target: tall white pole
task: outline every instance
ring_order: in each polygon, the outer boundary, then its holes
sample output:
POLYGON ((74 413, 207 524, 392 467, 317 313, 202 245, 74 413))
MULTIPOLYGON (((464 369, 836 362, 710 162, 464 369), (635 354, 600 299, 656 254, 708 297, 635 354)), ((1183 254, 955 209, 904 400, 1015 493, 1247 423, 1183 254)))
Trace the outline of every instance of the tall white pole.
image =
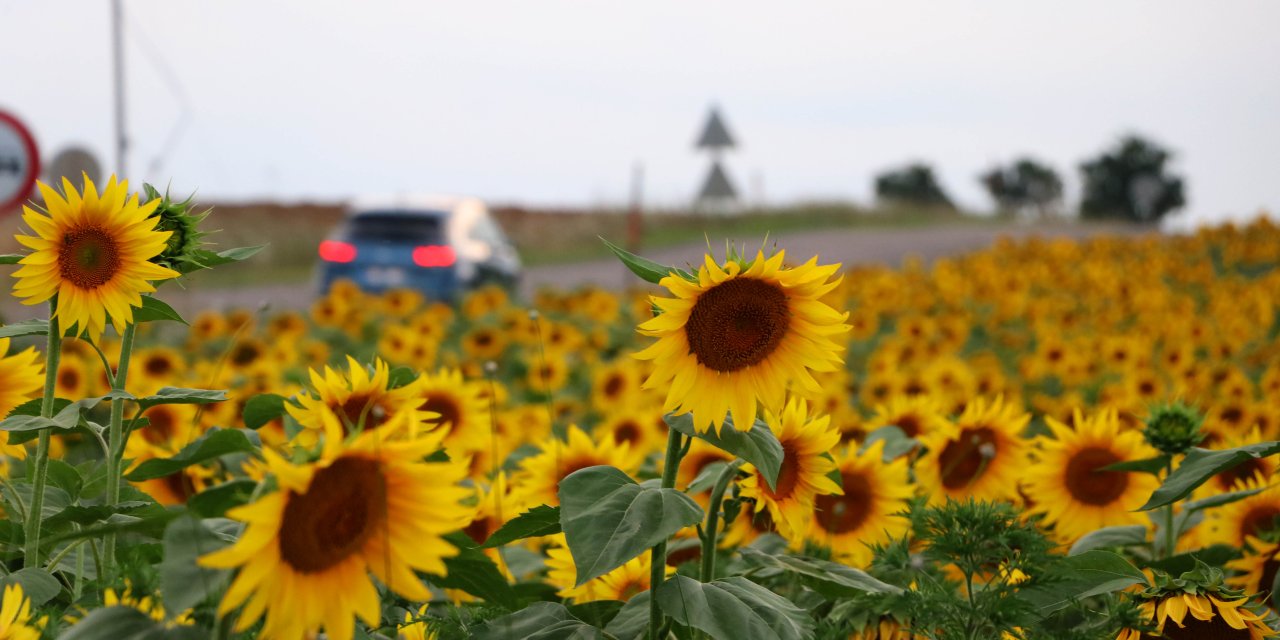
POLYGON ((122 0, 112 0, 111 8, 112 18, 112 51, 114 86, 115 146, 115 174, 121 179, 127 179, 126 157, 127 153, 127 140, 125 106, 125 78, 123 32, 123 11, 122 0))

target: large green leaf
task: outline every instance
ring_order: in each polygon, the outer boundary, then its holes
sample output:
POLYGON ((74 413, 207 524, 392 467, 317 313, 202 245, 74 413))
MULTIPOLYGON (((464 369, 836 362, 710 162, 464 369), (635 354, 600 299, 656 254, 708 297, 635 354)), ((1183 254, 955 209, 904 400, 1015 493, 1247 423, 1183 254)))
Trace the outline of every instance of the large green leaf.
POLYGON ((1132 585, 1146 582, 1146 576, 1126 559, 1116 553, 1100 550, 1092 550, 1062 559, 1053 569, 1055 576, 1061 579, 1049 581, 1046 585, 1033 587, 1023 590, 1020 597, 1029 602, 1044 616, 1067 607, 1073 602, 1089 597, 1122 590, 1132 585))
POLYGON ((517 606, 516 595, 496 564, 464 533, 456 532, 445 537, 448 542, 458 548, 459 554, 444 559, 447 576, 431 576, 431 582, 442 588, 459 589, 488 602, 511 610, 517 606))
POLYGON ((619 640, 643 640, 647 635, 649 620, 649 604, 651 592, 646 590, 636 595, 626 602, 605 628, 606 632, 614 636, 619 640))
POLYGON ((576 618, 562 604, 547 602, 538 602, 512 614, 491 620, 477 628, 471 630, 470 639, 477 640, 612 640, 613 636, 576 618))
POLYGON ((134 482, 148 480, 167 476, 188 467, 232 453, 252 453, 257 449, 241 430, 221 429, 212 429, 205 435, 187 445, 172 457, 148 459, 140 464, 132 471, 126 475, 127 479, 134 482))
POLYGON ((1150 510, 1171 504, 1184 498, 1205 482, 1217 474, 1230 469, 1249 460, 1270 456, 1280 453, 1280 442, 1272 441, 1253 444, 1226 450, 1209 450, 1198 448, 1192 449, 1177 468, 1153 494, 1141 510, 1150 510))
POLYGON ((673 267, 666 266, 628 252, 601 237, 600 239, 610 251, 622 261, 625 266, 644 281, 658 285, 662 279, 678 271, 673 267))
POLYGON ((156 405, 183 404, 205 404, 221 402, 227 399, 225 390, 190 389, 186 388, 162 387, 155 394, 135 400, 143 411, 156 405))
POLYGON ((1228 562, 1240 557, 1242 553, 1241 547, 1223 544, 1215 544, 1192 552, 1182 553, 1169 557, 1147 563, 1146 567, 1159 570, 1177 576, 1196 568, 1198 562, 1202 562, 1211 566, 1223 566, 1228 562))
POLYGON ((21 585, 24 595, 31 600, 33 606, 38 607, 53 599, 62 591, 62 585, 54 576, 44 569, 36 568, 24 568, 3 577, 0 581, 0 592, 4 586, 15 584, 21 585))
POLYGON ((742 548, 741 555, 747 563, 754 566, 775 568, 797 574, 808 587, 831 599, 857 596, 868 593, 902 593, 901 588, 881 581, 862 571, 839 563, 818 559, 786 555, 767 554, 751 548, 742 548))
POLYGON ((505 524, 495 532, 483 543, 482 547, 489 548, 501 546, 517 540, 556 534, 561 532, 560 517, 560 508, 544 505, 540 505, 517 516, 505 524))
POLYGON ((257 486, 257 482, 247 479, 235 479, 208 488, 189 498, 186 507, 192 512, 202 517, 209 518, 221 517, 230 509, 247 504, 257 486))
POLYGON ((188 324, 179 313, 166 303, 157 298, 150 296, 142 296, 142 307, 133 310, 134 322, 138 324, 157 321, 174 321, 185 325, 188 324))
POLYGON ((192 640, 208 638, 208 632, 195 626, 179 626, 167 627, 164 622, 157 621, 133 607, 116 606, 94 610, 60 636, 60 640, 192 640))
POLYGON ((285 404, 287 399, 280 395, 267 393, 256 395, 250 398, 245 404, 242 416, 246 428, 256 430, 276 419, 282 417, 286 412, 285 404))
POLYGON ((1144 544, 1147 540, 1147 527, 1143 525, 1127 525, 1106 527, 1093 531, 1077 540, 1070 549, 1068 555, 1074 556, 1092 550, 1113 547, 1124 547, 1144 544))
POLYGON ((680 624, 695 628, 708 634, 715 640, 802 640, 814 637, 814 621, 807 613, 788 600, 757 584, 739 576, 730 577, 709 583, 702 583, 687 577, 678 575, 663 583, 656 591, 656 597, 662 610, 680 624))
POLYGON ((776 483, 783 459, 783 449, 773 432, 763 420, 757 420, 751 429, 743 432, 735 429, 731 418, 727 417, 721 426, 718 434, 714 431, 699 432, 694 426, 692 413, 679 415, 669 414, 663 417, 669 427, 685 435, 699 438, 751 464, 760 471, 771 488, 776 488, 776 483))
POLYGON ((48 335, 49 325, 48 320, 27 320, 0 327, 0 338, 12 338, 41 335, 48 335))
POLYGON ((1241 490, 1219 494, 1196 500, 1188 501, 1182 504, 1182 512, 1192 512, 1220 506, 1241 500, 1258 494, 1270 488, 1269 486, 1263 486, 1258 488, 1241 490))
POLYGON ((561 504, 560 522, 577 569, 577 586, 604 574, 624 564, 680 530, 701 522, 703 510, 689 497, 674 489, 639 485, 621 470, 607 466, 595 466, 576 471, 561 481, 558 494, 561 504))
POLYGON ((172 521, 165 530, 163 539, 164 558, 159 568, 163 602, 166 612, 171 616, 188 609, 223 591, 231 574, 230 570, 204 568, 196 563, 197 558, 232 544, 235 540, 231 520, 217 520, 203 521, 189 516, 172 521))
POLYGON ((1167 467, 1170 457, 1167 453, 1153 457, 1136 460, 1129 460, 1113 464, 1103 467, 1103 470, 1114 471, 1139 472, 1159 476, 1167 467))

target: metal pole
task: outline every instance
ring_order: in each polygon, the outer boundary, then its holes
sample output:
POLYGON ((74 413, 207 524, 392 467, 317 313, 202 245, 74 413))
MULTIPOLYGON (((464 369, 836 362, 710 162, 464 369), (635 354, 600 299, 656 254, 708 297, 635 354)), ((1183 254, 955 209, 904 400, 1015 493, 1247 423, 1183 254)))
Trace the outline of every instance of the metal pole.
POLYGON ((111 8, 112 20, 112 51, 114 86, 115 134, 115 173, 120 179, 125 179, 127 172, 126 160, 127 150, 127 141, 125 107, 125 76, 123 34, 123 9, 122 0, 112 0, 111 8))

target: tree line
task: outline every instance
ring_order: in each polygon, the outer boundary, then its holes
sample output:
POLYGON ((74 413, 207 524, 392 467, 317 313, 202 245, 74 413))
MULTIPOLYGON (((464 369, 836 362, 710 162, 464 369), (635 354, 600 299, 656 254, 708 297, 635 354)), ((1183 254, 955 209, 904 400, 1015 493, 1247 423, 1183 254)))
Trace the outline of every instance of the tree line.
MULTIPOLYGON (((1168 173, 1167 166, 1173 154, 1154 142, 1132 134, 1121 139, 1112 147, 1079 165, 1084 189, 1078 212, 1085 219, 1118 219, 1139 222, 1154 222, 1185 204, 1184 178, 1168 173)), ((995 166, 979 176, 979 180, 995 202, 1000 212, 1009 215, 1048 216, 1063 213, 1063 183, 1056 169, 1032 158, 1024 157, 1007 164, 995 166)), ((939 183, 932 167, 924 163, 914 163, 885 172, 875 178, 876 198, 883 203, 954 208, 953 202, 939 183)))

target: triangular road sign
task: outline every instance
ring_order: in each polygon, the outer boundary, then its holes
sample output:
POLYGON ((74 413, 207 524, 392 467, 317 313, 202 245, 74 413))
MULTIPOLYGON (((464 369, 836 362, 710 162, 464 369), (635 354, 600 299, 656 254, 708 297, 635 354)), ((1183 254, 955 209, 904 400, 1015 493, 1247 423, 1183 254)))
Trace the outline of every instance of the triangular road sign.
POLYGON ((730 134, 719 113, 718 109, 712 106, 708 119, 696 144, 696 148, 703 148, 716 149, 732 147, 736 146, 736 142, 730 134))

